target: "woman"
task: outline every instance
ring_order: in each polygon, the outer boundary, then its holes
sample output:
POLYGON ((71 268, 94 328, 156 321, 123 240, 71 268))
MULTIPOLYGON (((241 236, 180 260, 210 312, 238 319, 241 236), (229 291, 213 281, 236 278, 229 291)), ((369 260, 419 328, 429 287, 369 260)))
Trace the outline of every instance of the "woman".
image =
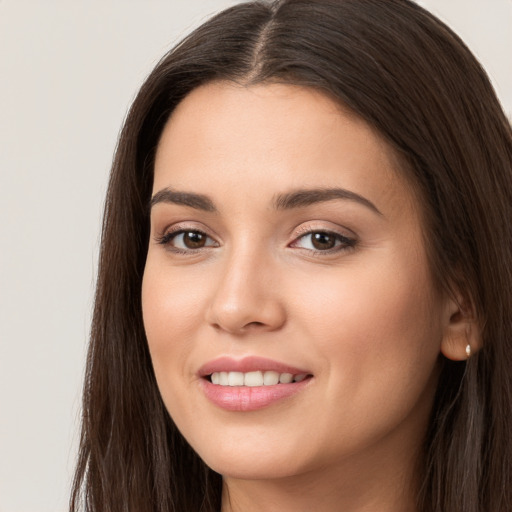
POLYGON ((408 0, 287 0, 236 5, 204 24, 161 60, 136 97, 119 140, 107 197, 97 291, 85 390, 82 439, 71 510, 77 510, 83 497, 87 510, 180 511, 295 510, 503 512, 512 509, 511 377, 512 287, 512 132, 484 72, 460 40, 438 20, 408 0))

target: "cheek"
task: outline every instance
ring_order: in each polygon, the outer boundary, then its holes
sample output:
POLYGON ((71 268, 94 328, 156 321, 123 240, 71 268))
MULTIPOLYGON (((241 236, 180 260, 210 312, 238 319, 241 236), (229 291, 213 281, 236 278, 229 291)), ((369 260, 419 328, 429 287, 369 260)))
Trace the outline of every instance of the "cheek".
POLYGON ((165 262, 149 253, 142 284, 142 305, 144 325, 156 381, 166 408, 179 428, 188 432, 193 425, 195 405, 190 402, 190 385, 194 385, 197 378, 191 363, 196 346, 198 325, 200 325, 200 304, 205 291, 184 272, 171 272, 165 262))
POLYGON ((183 270, 175 267, 170 267, 164 255, 154 254, 150 250, 145 268, 142 285, 142 303, 144 322, 149 343, 161 341, 168 343, 176 338, 175 334, 179 332, 181 336, 187 336, 187 332, 198 326, 197 320, 201 313, 204 302, 211 284, 205 277, 204 271, 199 270, 189 267, 183 270))
POLYGON ((200 295, 197 288, 185 282, 180 282, 179 275, 173 275, 166 269, 166 265, 156 261, 149 255, 144 274, 142 285, 142 308, 145 331, 156 377, 159 382, 164 378, 169 378, 169 369, 171 364, 173 369, 173 377, 185 377, 187 356, 193 345, 192 340, 194 328, 197 324, 198 306, 200 295))
POLYGON ((378 407, 381 400, 391 401, 403 392, 402 398, 410 403, 420 394, 432 375, 439 352, 442 334, 440 318, 440 304, 435 298, 426 265, 422 260, 402 259, 396 254, 383 255, 378 265, 371 265, 366 261, 361 265, 354 265, 347 271, 318 283, 317 291, 307 295, 307 303, 302 303, 302 329, 307 332, 307 337, 315 340, 316 349, 329 373, 329 382, 333 393, 343 393, 354 398, 353 403, 373 403, 378 407))

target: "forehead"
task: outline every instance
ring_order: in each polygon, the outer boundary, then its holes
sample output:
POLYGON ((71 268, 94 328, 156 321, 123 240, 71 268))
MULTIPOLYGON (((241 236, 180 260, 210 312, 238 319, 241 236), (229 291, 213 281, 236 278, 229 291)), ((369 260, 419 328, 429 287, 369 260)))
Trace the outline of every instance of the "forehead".
POLYGON ((266 193, 284 192, 291 188, 343 187, 372 198, 377 202, 412 201, 412 193, 399 172, 396 156, 387 143, 361 119, 325 95, 315 90, 291 85, 269 84, 246 87, 224 82, 215 82, 200 87, 191 92, 177 107, 164 128, 158 147, 155 164, 154 192, 166 187, 189 189, 206 194, 230 191, 230 197, 260 197, 266 193))

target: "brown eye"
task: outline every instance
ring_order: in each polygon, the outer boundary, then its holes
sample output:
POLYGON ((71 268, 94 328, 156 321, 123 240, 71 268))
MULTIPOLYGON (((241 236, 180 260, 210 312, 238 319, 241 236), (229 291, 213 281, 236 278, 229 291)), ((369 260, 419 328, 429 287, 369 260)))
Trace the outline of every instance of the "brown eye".
POLYGON ((217 242, 203 232, 196 230, 182 230, 168 233, 157 239, 159 244, 166 246, 170 249, 180 252, 192 251, 210 247, 218 247, 217 242))
POLYGON ((203 247, 206 245, 207 237, 206 235, 200 232, 194 231, 186 232, 182 233, 182 242, 184 246, 190 249, 198 249, 203 247))
POLYGON ((327 250, 331 249, 335 247, 337 241, 335 236, 331 234, 323 232, 311 233, 311 242, 313 247, 317 250, 327 250))
POLYGON ((290 246, 297 248, 306 249, 315 252, 337 252, 352 248, 356 245, 356 240, 347 237, 335 232, 325 231, 312 231, 303 235, 294 241, 290 246))

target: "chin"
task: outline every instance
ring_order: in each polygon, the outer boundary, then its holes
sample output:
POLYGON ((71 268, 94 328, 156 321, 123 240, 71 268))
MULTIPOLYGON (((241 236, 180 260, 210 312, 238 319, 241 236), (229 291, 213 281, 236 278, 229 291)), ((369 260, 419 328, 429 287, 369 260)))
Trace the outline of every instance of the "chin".
POLYGON ((208 448, 197 452, 206 465, 216 472, 226 477, 248 480, 257 480, 285 478, 304 472, 303 463, 297 459, 297 450, 293 453, 288 453, 271 448, 264 449, 256 442, 254 446, 245 448, 241 447, 224 447, 220 442, 213 450, 208 448))
POLYGON ((244 480, 258 480, 279 479, 293 476, 301 471, 296 471, 287 464, 283 464, 277 461, 275 457, 269 457, 261 456, 250 460, 239 457, 229 458, 222 457, 220 458, 212 458, 211 462, 208 460, 204 460, 207 465, 216 472, 225 477, 244 480))

